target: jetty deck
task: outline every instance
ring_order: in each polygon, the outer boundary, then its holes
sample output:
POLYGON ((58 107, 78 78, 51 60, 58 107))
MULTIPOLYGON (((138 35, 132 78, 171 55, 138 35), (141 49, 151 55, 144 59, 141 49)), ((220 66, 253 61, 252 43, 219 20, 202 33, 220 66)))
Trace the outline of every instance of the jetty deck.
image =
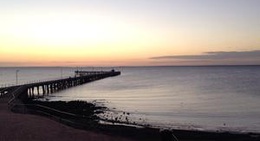
POLYGON ((50 94, 63 90, 80 85, 88 83, 94 81, 110 77, 116 76, 121 74, 121 72, 112 70, 113 71, 75 71, 75 76, 70 77, 62 79, 53 80, 49 81, 45 81, 20 85, 13 86, 0 88, 0 97, 3 97, 7 95, 11 96, 12 94, 13 99, 17 99, 17 98, 22 101, 24 101, 28 99, 29 98, 34 98, 43 97, 50 94))

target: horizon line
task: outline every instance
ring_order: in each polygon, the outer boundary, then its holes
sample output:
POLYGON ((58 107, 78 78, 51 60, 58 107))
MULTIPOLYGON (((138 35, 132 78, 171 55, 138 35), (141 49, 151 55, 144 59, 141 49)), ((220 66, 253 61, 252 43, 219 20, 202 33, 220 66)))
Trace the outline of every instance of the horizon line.
POLYGON ((230 67, 235 66, 260 66, 260 64, 246 64, 236 65, 238 64, 231 65, 233 64, 225 65, 226 64, 220 65, 216 65, 212 64, 214 65, 133 65, 117 66, 0 66, 0 68, 113 68, 130 67, 225 67, 232 66, 230 67))

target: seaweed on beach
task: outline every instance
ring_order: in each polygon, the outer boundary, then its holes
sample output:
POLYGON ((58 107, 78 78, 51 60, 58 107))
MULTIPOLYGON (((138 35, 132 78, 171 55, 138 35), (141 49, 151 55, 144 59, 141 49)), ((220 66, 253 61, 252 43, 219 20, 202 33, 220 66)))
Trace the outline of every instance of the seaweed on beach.
POLYGON ((83 101, 67 101, 69 102, 63 101, 51 101, 51 102, 35 100, 31 100, 26 102, 28 104, 40 105, 54 109, 60 111, 77 115, 77 116, 81 116, 86 118, 97 119, 98 119, 97 114, 102 113, 105 108, 106 107, 101 107, 94 104, 83 101))

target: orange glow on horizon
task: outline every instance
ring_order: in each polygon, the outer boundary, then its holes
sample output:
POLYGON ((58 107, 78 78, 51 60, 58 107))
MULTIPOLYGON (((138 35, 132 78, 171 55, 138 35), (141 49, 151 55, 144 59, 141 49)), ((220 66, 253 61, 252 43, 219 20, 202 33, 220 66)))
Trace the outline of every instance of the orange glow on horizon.
POLYGON ((187 55, 198 54, 211 51, 229 51, 258 50, 260 45, 259 38, 259 34, 256 30, 240 28, 220 23, 215 23, 207 19, 203 19, 204 21, 197 21, 190 17, 182 17, 179 15, 170 15, 174 17, 164 17, 152 14, 149 14, 143 17, 129 12, 124 13, 107 9, 93 8, 86 8, 78 6, 74 7, 69 6, 64 8, 65 7, 33 7, 17 9, 10 9, 6 11, 0 9, 0 15, 2 18, 0 25, 0 66, 11 65, 42 65, 46 66, 61 65, 69 66, 74 65, 91 65, 89 66, 100 65, 162 65, 183 64, 178 60, 152 60, 148 58, 156 56, 187 55))

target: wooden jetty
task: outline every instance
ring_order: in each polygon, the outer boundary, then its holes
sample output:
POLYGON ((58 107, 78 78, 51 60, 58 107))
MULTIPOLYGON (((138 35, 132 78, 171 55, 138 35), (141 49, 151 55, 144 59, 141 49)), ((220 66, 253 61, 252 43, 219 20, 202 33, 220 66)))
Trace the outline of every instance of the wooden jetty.
POLYGON ((116 76, 121 74, 121 72, 112 70, 113 71, 75 71, 75 76, 67 78, 49 81, 46 81, 28 84, 14 86, 8 87, 0 88, 0 96, 7 95, 11 92, 14 94, 15 98, 19 98, 21 100, 27 100, 28 98, 32 98, 43 97, 43 96, 73 87, 80 85, 97 80, 104 79, 104 78, 116 76), (15 93, 11 91, 15 90, 16 90, 15 93))

